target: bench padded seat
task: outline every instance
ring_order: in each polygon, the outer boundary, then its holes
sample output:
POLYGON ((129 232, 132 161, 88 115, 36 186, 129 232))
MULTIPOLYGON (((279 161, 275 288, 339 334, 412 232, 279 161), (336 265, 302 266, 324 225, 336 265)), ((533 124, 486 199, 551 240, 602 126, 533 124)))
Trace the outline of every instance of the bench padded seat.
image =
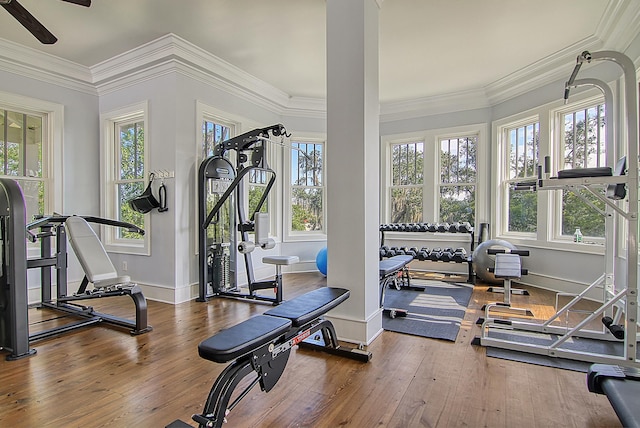
POLYGON ((410 262, 413 260, 413 256, 409 255, 397 255, 379 262, 379 274, 381 278, 398 271, 406 266, 410 262))
POLYGON ((340 304, 349 297, 349 290, 340 288, 328 287, 324 287, 312 291, 281 304, 265 312, 266 315, 290 320, 294 327, 299 327, 319 317, 340 304))
POLYGON ((270 342, 290 329, 292 322, 288 319, 262 315, 257 315, 227 329, 222 330, 213 336, 201 342, 198 346, 199 357, 219 363, 225 363, 241 356, 270 342))

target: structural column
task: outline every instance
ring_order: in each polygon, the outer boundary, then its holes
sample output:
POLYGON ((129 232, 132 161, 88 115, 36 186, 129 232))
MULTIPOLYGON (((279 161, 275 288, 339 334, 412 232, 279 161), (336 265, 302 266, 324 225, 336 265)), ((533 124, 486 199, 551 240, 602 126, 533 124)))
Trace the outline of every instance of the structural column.
POLYGON ((379 304, 378 268, 379 252, 379 115, 378 46, 379 6, 377 0, 327 0, 327 131, 326 172, 328 223, 328 266, 327 281, 329 286, 348 288, 351 293, 351 298, 331 312, 331 317, 342 339, 368 345, 382 330, 379 304))

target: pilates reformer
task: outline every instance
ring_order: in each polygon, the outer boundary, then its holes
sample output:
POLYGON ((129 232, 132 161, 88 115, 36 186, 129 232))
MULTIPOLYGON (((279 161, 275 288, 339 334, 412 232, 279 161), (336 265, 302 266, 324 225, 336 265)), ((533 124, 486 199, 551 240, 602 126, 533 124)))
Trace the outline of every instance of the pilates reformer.
MULTIPOLYGON (((638 102, 636 74, 634 63, 625 55, 615 51, 585 52, 577 57, 577 63, 565 87, 565 100, 571 87, 582 85, 598 86, 605 94, 605 112, 609 114, 614 108, 612 92, 606 83, 593 79, 575 80, 582 63, 606 60, 617 64, 623 69, 626 136, 628 140, 626 157, 631 160, 627 171, 624 156, 614 166, 613 127, 607 126, 607 143, 612 148, 607 150, 607 167, 587 168, 558 171, 557 176, 551 177, 549 157, 545 158, 545 164, 538 166, 538 178, 535 182, 521 185, 530 190, 571 190, 580 197, 579 190, 585 191, 604 203, 606 211, 599 210, 585 198, 582 199, 605 216, 605 273, 578 294, 558 293, 556 299, 556 314, 540 323, 511 320, 498 320, 488 317, 483 321, 481 336, 473 341, 484 346, 589 362, 640 368, 640 361, 637 356, 638 251, 637 241, 638 219, 638 102), (629 235, 626 248, 626 285, 616 287, 614 280, 614 257, 616 233, 614 219, 616 214, 625 222, 629 235), (576 304, 598 288, 603 290, 602 304, 574 326, 559 325, 558 321, 575 311, 576 304), (571 345, 575 338, 592 339, 619 344, 617 351, 606 352, 577 349, 571 345), (588 325, 600 317, 604 326, 601 331, 588 329, 588 325), (573 297, 565 306, 559 307, 557 299, 562 296, 573 297), (617 203, 626 197, 628 201, 626 208, 617 203), (534 344, 531 339, 534 335, 539 342, 534 344)), ((607 124, 617 123, 609 117, 607 124)))
POLYGON ((206 301, 214 296, 258 300, 279 304, 283 299, 280 266, 296 263, 299 259, 294 256, 273 256, 264 258, 262 262, 276 265, 276 274, 274 280, 256 281, 251 253, 255 248, 270 249, 275 247, 275 241, 268 237, 269 215, 261 212, 276 178, 276 174, 267 163, 267 142, 271 141, 269 137, 286 136, 286 130, 282 124, 256 129, 224 141, 215 146, 213 155, 203 161, 200 165, 198 174, 199 246, 199 294, 198 301, 206 301), (250 173, 260 175, 266 181, 269 176, 264 191, 249 217, 245 214, 243 179, 250 173), (249 292, 243 292, 239 286, 237 275, 237 252, 244 257, 249 292), (231 151, 236 151, 236 166, 232 164, 228 158, 231 151), (259 294, 259 290, 274 290, 274 296, 259 294), (250 232, 254 232, 254 241, 249 240, 250 232), (236 237, 236 229, 240 236, 236 237))
POLYGON ((129 277, 122 277, 118 275, 100 241, 86 221, 127 228, 131 232, 145 233, 132 224, 94 217, 70 217, 57 215, 40 218, 29 224, 25 224, 24 198, 17 183, 9 179, 0 179, 0 206, 4 215, 0 215, 0 224, 2 251, 2 266, 0 278, 3 290, 0 294, 0 348, 10 351, 7 360, 13 360, 35 354, 35 349, 30 349, 30 343, 98 323, 104 323, 131 330, 131 334, 143 334, 153 329, 147 323, 147 308, 146 301, 139 286, 131 282, 129 277), (34 333, 29 333, 27 283, 27 268, 40 269, 41 300, 37 307, 62 313, 78 320, 34 333), (135 321, 95 311, 93 307, 80 305, 79 301, 123 295, 129 295, 135 304, 136 316, 135 321), (67 235, 85 273, 85 277, 76 293, 67 294, 67 235), (40 240, 41 257, 27 259, 26 242, 25 236, 34 242, 40 240), (52 296, 52 269, 56 269, 56 297, 52 296), (56 237, 56 247, 53 257, 51 241, 56 237), (31 233, 38 228, 38 234, 31 233), (93 287, 87 288, 91 282, 93 287))
MULTIPOLYGON (((322 317, 349 297, 349 291, 341 288, 323 287, 284 302, 261 315, 257 315, 229 328, 223 330, 198 344, 198 352, 201 358, 221 364, 230 363, 217 378, 210 391, 202 413, 193 415, 192 419, 202 428, 209 427, 221 427, 229 414, 250 391, 258 383, 264 392, 269 392, 274 388, 283 373, 292 349, 296 345, 341 356, 363 362, 369 362, 372 356, 370 352, 356 348, 344 348, 339 344, 335 330, 331 322, 322 317), (229 404, 235 389, 242 380, 253 373, 253 379, 245 389, 229 404)), ((166 426, 167 428, 190 427, 187 423, 177 420, 166 426)))

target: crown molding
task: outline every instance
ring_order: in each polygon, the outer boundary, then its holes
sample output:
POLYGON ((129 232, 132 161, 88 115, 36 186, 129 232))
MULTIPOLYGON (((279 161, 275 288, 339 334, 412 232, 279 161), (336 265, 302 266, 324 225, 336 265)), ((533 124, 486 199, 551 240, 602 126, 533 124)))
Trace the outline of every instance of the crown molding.
POLYGON ((640 3, 636 0, 624 0, 619 2, 609 2, 608 7, 603 16, 595 32, 596 37, 603 41, 606 49, 614 50, 623 52, 627 49, 634 38, 640 31, 640 3))
POLYGON ((585 50, 596 50, 602 48, 602 43, 596 36, 592 36, 565 48, 518 71, 504 77, 486 86, 486 91, 491 105, 495 105, 531 91, 564 78, 568 78, 578 55, 585 50))
POLYGON ((101 95, 119 90, 173 71, 247 100, 280 115, 320 118, 326 117, 326 104, 325 100, 302 97, 293 97, 233 65, 215 56, 193 44, 173 34, 168 34, 159 38, 91 67, 91 71, 98 93, 101 95))
POLYGON ((451 113, 459 111, 472 110, 490 107, 487 95, 484 88, 476 89, 409 100, 386 102, 380 104, 380 122, 386 122, 421 117, 430 115, 451 113))
POLYGON ((92 82, 91 71, 86 67, 59 57, 0 38, 0 70, 60 86, 92 95, 97 95, 96 89, 92 82))
MULTIPOLYGON (((326 99, 292 96, 174 34, 168 34, 91 67, 86 67, 38 50, 0 39, 0 70, 20 75, 93 95, 105 95, 171 73, 178 73, 224 91, 262 107, 278 115, 322 119, 326 118, 326 99)), ((593 35, 481 88, 461 92, 442 94, 417 99, 383 102, 380 106, 380 118, 383 122, 490 107, 564 78, 574 64, 577 54, 585 50, 609 49, 625 51, 640 31, 640 2, 636 0, 610 1, 593 35)), ((640 58, 632 58, 637 64, 640 58)))

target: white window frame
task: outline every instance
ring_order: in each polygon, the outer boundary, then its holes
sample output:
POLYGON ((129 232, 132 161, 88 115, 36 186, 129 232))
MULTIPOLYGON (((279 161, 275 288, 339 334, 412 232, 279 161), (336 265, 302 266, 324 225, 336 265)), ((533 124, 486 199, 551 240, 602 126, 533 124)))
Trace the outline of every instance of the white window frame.
POLYGON ((283 176, 283 226, 283 236, 284 240, 293 242, 308 241, 323 241, 327 239, 327 186, 326 165, 328 146, 325 134, 314 133, 295 133, 295 137, 289 137, 285 139, 286 143, 283 149, 283 160, 282 164, 283 176), (292 189, 291 151, 293 150, 291 144, 293 141, 301 143, 323 144, 323 178, 322 182, 323 226, 323 231, 293 231, 291 227, 292 219, 292 211, 291 207, 292 189))
MULTIPOLYGON (((604 104, 604 95, 587 97, 550 110, 549 114, 553 125, 553 133, 550 152, 553 153, 551 164, 552 171, 555 173, 560 169, 564 169, 564 115, 568 113, 597 105, 604 104)), ((562 191, 554 191, 552 204, 553 210, 551 218, 552 222, 551 239, 558 242, 565 242, 573 244, 573 235, 562 235, 562 191)), ((605 244, 605 237, 593 237, 589 236, 589 241, 594 243, 598 248, 605 244)))
POLYGON ((403 188, 416 189, 421 188, 422 192, 422 221, 431 221, 429 220, 425 220, 425 205, 426 189, 427 187, 425 183, 427 179, 426 175, 425 166, 427 163, 427 144, 423 138, 417 139, 403 139, 391 141, 388 142, 387 150, 388 178, 388 184, 384 203, 388 206, 388 220, 389 222, 392 214, 392 198, 393 190, 403 188), (393 185, 393 167, 392 163, 393 159, 393 150, 394 146, 400 146, 407 145, 410 144, 422 144, 422 153, 423 159, 422 170, 423 184, 397 185, 393 185))
MULTIPOLYGON (((437 137, 435 142, 437 146, 437 184, 434 195, 440 195, 441 187, 466 186, 473 186, 475 195, 474 218, 477 223, 478 184, 479 174, 479 162, 478 158, 480 145, 480 136, 479 132, 461 133, 455 132, 452 134, 442 134, 437 137), (462 139, 476 137, 476 174, 475 183, 468 182, 452 184, 448 183, 443 183, 441 179, 442 166, 441 157, 441 145, 443 140, 462 139)), ((440 198, 438 196, 435 213, 435 221, 440 222, 440 198)))
MULTIPOLYGON (((544 159, 543 148, 544 133, 540 117, 537 113, 520 115, 512 120, 505 121, 501 121, 495 126, 494 131, 497 139, 496 144, 497 150, 495 159, 498 167, 496 170, 496 183, 498 183, 498 196, 497 201, 500 201, 499 206, 497 203, 493 204, 496 208, 493 218, 495 218, 498 226, 498 233, 500 236, 511 237, 528 240, 536 239, 539 232, 540 218, 543 214, 538 200, 537 212, 537 232, 520 232, 508 230, 508 211, 509 209, 508 188, 511 183, 509 176, 510 166, 510 149, 509 130, 529 125, 534 123, 538 123, 539 141, 538 152, 540 159, 544 159)), ((538 191, 538 199, 542 196, 538 191)))
MULTIPOLYGON (((114 219, 118 218, 117 188, 116 184, 118 166, 116 164, 119 158, 117 154, 118 144, 118 137, 115 127, 117 123, 134 119, 143 122, 144 130, 144 156, 145 186, 147 185, 150 168, 150 133, 148 113, 148 101, 139 103, 101 114, 100 118, 101 136, 101 187, 102 191, 101 204, 101 216, 114 219)), ((146 233, 139 239, 126 239, 118 238, 117 228, 101 226, 102 239, 106 250, 114 253, 150 255, 150 244, 151 216, 148 212, 144 217, 144 229, 146 233)))
MULTIPOLYGON (((391 145, 416 141, 424 141, 423 149, 425 166, 423 184, 424 188, 423 205, 423 222, 437 222, 439 217, 439 199, 428 195, 440 195, 440 140, 445 139, 477 136, 476 159, 476 168, 480 171, 489 165, 488 125, 484 123, 453 127, 382 136, 380 171, 381 187, 380 220, 383 224, 389 221, 391 209, 390 204, 391 170, 391 145)), ((485 174, 479 172, 476 176, 476 195, 475 218, 476 225, 489 220, 489 212, 485 200, 489 198, 486 195, 489 190, 489 177, 485 174)), ((446 238, 454 240, 459 238, 452 234, 446 238)))
MULTIPOLYGON (((43 178, 45 184, 44 214, 56 212, 63 212, 63 167, 62 163, 63 157, 64 106, 59 104, 28 97, 0 91, 0 106, 8 110, 25 112, 42 116, 43 122, 42 148, 43 178)), ((27 219, 28 223, 32 219, 27 219)))

